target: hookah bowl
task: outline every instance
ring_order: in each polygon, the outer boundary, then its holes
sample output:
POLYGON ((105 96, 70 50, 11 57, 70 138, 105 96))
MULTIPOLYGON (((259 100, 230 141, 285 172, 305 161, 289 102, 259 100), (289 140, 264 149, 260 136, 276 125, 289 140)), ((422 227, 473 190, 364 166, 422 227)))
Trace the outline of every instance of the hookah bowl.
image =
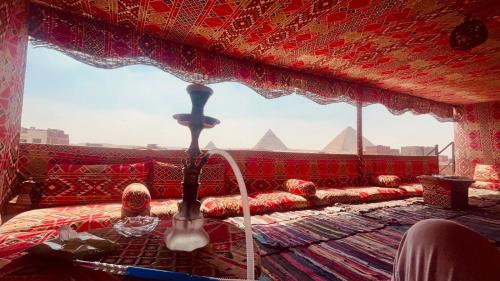
POLYGON ((187 151, 187 157, 183 162, 182 200, 178 204, 178 213, 172 218, 172 227, 166 230, 164 237, 167 248, 171 250, 182 251, 191 251, 206 246, 209 242, 209 236, 203 227, 204 223, 204 218, 200 211, 201 204, 197 197, 199 184, 199 178, 201 170, 208 160, 209 154, 202 155, 199 146, 199 138, 201 131, 205 128, 212 128, 221 122, 219 120, 211 117, 205 116, 203 111, 206 103, 213 92, 211 88, 198 84, 192 84, 187 87, 187 91, 190 96, 192 104, 192 109, 190 114, 177 114, 172 117, 180 124, 189 128, 191 133, 191 143, 187 151))

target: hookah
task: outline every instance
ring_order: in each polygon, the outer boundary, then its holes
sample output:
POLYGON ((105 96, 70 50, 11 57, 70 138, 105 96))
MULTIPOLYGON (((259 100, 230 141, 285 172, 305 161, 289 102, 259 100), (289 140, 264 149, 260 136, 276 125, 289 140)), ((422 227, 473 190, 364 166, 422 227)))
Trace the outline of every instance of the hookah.
POLYGON ((199 144, 199 138, 201 131, 205 128, 212 128, 221 122, 218 119, 204 115, 204 108, 209 98, 213 93, 212 89, 206 86, 198 84, 191 84, 186 88, 192 103, 192 109, 190 114, 177 114, 172 117, 180 124, 189 128, 191 135, 191 142, 189 147, 186 152, 187 158, 182 162, 183 166, 182 199, 178 204, 178 212, 172 219, 172 227, 166 230, 164 235, 166 246, 171 250, 190 252, 208 245, 209 241, 209 236, 203 227, 204 223, 204 218, 200 211, 201 204, 197 197, 198 193, 200 173, 211 155, 217 154, 225 158, 232 168, 236 177, 241 195, 244 219, 247 256, 247 280, 255 280, 254 263, 254 248, 251 229, 251 222, 247 190, 240 170, 231 155, 225 151, 221 150, 211 150, 204 154, 200 151, 199 144))

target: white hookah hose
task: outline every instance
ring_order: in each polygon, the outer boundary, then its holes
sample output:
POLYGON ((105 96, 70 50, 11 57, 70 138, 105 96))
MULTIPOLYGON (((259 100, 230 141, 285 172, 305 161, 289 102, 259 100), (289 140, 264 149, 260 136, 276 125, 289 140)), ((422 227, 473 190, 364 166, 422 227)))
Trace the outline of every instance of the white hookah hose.
MULTIPOLYGON (((236 177, 240 192, 241 196, 243 211, 244 219, 246 247, 247 265, 247 280, 255 280, 255 264, 254 247, 252 235, 252 229, 250 213, 247 190, 240 170, 238 166, 231 155, 227 152, 223 150, 218 149, 214 149, 207 152, 211 155, 216 154, 223 156, 227 160, 231 167, 236 177)), ((218 280, 231 281, 236 280, 240 281, 240 279, 222 279, 222 278, 218 280)))

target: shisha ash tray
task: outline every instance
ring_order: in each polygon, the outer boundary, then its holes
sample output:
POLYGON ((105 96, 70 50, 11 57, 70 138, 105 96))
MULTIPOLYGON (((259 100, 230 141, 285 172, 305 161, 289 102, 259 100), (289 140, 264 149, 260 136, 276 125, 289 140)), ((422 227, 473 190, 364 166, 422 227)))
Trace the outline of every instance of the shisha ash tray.
POLYGON ((137 216, 135 217, 127 217, 123 218, 113 225, 113 228, 120 234, 126 237, 138 237, 143 235, 149 233, 154 230, 157 225, 159 221, 158 217, 142 216, 137 216))

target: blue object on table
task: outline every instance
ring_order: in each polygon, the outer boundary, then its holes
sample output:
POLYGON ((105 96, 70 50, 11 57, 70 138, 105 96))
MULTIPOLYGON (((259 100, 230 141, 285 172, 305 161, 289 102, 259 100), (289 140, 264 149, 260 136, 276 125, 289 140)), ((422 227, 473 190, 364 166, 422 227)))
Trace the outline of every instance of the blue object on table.
POLYGON ((174 281, 182 281, 186 280, 195 281, 209 281, 220 280, 218 279, 209 277, 195 276, 184 273, 153 269, 150 268, 120 265, 105 263, 79 260, 75 260, 74 263, 76 265, 85 267, 94 270, 98 270, 114 274, 141 278, 145 279, 167 281, 165 280, 174 281))
POLYGON ((125 273, 126 276, 130 276, 143 278, 155 280, 163 280, 182 281, 186 280, 195 281, 212 281, 217 279, 206 277, 194 276, 184 273, 175 272, 159 270, 147 268, 140 267, 128 266, 125 273))

